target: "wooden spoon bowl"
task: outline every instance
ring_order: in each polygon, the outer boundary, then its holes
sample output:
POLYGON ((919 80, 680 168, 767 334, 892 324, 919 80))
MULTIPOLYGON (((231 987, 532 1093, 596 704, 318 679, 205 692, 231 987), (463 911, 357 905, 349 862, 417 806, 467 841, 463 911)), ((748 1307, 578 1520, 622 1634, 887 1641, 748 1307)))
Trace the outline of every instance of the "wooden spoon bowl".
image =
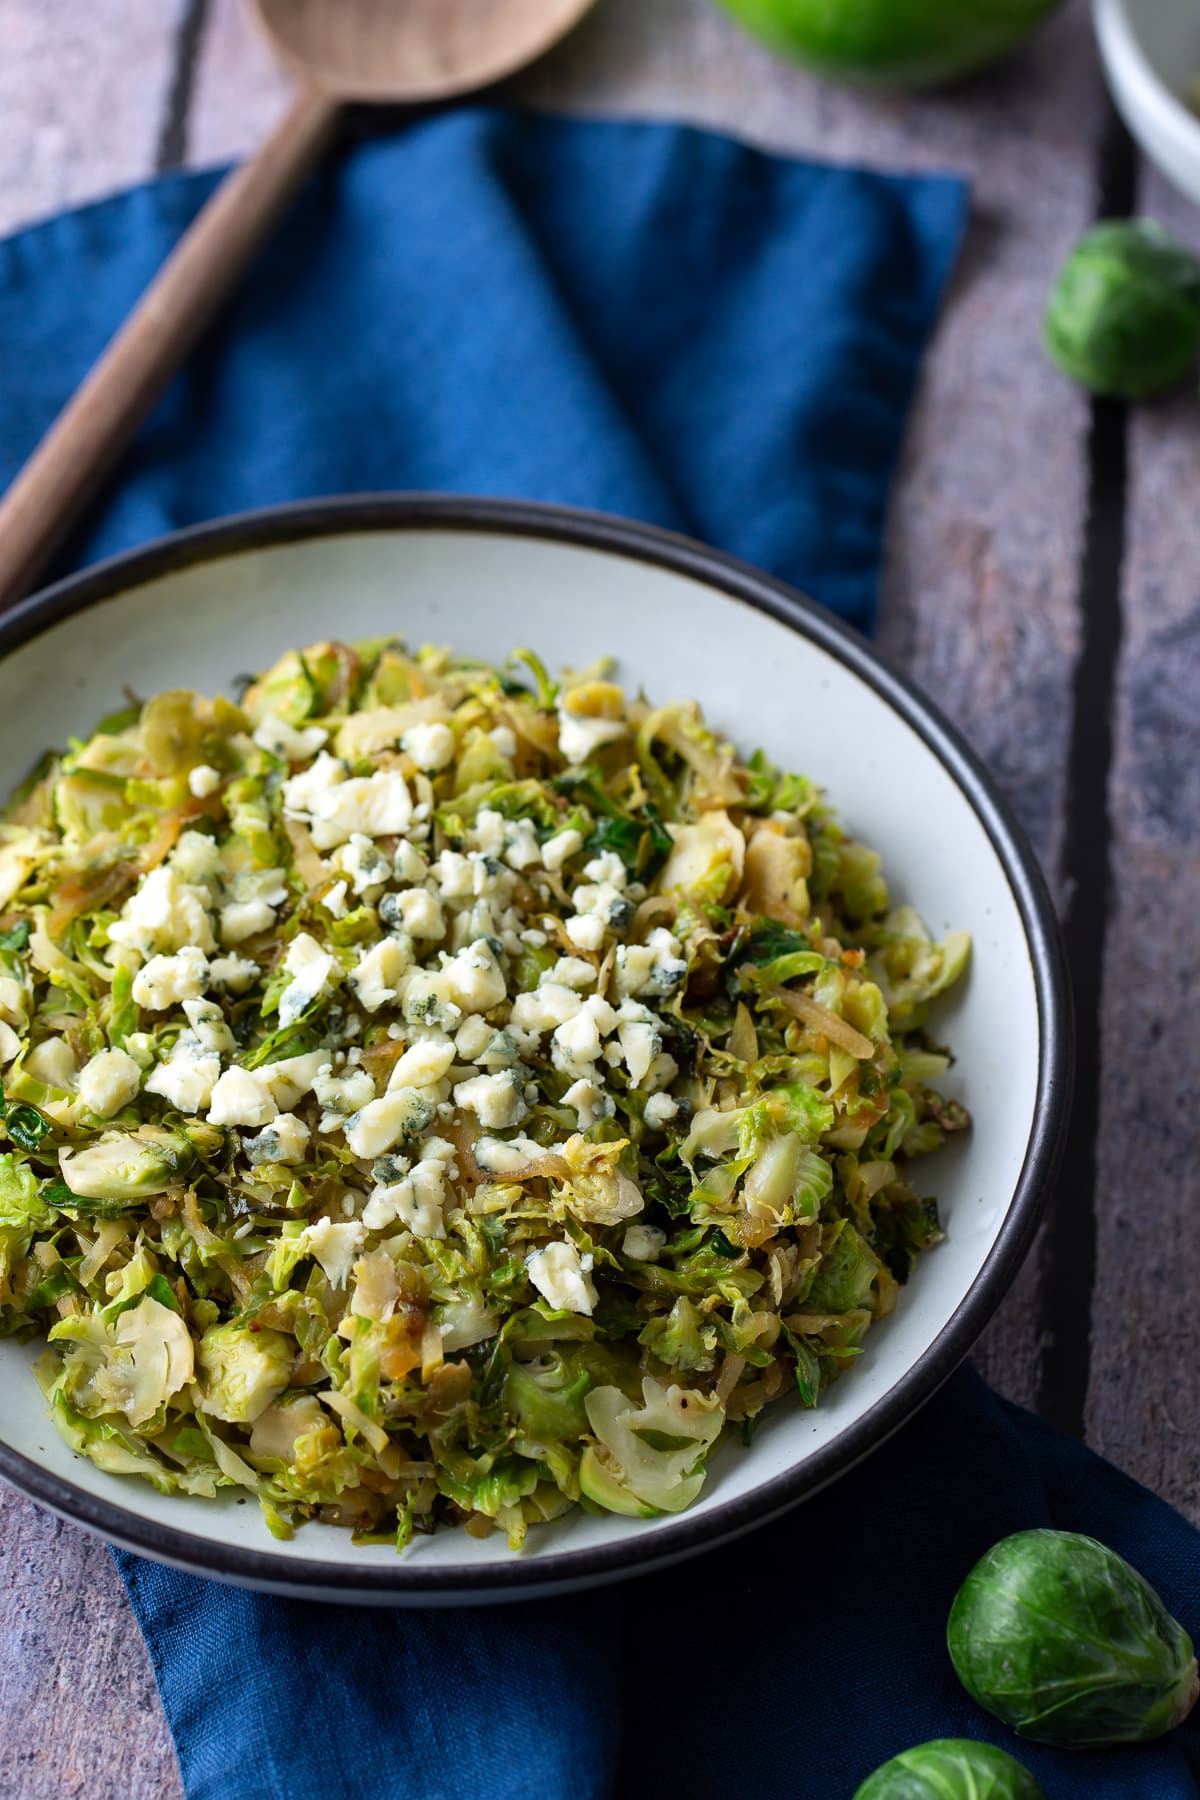
POLYGON ((191 226, 101 358, 0 501, 0 610, 24 595, 101 485, 132 435, 327 144, 343 102, 428 104, 489 85, 543 54, 587 13, 595 0, 254 0, 263 27, 282 57, 301 76, 301 88, 289 112, 266 143, 224 182, 191 226))
POLYGON ((595 0, 254 0, 262 26, 282 59, 325 93, 353 101, 429 103, 492 84, 542 55, 589 11, 595 0))

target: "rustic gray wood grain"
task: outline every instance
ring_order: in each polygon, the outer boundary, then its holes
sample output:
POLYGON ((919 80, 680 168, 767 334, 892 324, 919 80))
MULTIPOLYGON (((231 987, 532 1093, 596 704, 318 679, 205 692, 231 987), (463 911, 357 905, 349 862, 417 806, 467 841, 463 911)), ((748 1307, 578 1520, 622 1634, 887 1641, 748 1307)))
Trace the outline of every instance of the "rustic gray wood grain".
MULTIPOLYGON (((1054 263, 1091 214, 1101 91, 1083 0, 1074 0, 1029 51, 1000 71, 948 94, 916 99, 849 95, 774 61, 702 0, 603 0, 576 36, 507 91, 532 104, 602 113, 672 114, 737 132, 772 148, 873 164, 962 170, 973 178, 973 224, 937 345, 926 370, 895 492, 879 635, 886 650, 930 687, 983 753, 1014 800, 1053 878, 1060 853, 1071 676, 1079 638, 1077 571, 1085 492, 1086 403, 1044 368, 1037 345, 1038 319, 1054 263)), ((1200 978, 1200 931, 1187 898, 1200 871, 1200 797, 1192 722, 1200 648, 1200 523, 1180 497, 1194 491, 1199 411, 1194 396, 1138 414, 1131 441, 1133 478, 1115 779, 1117 905, 1111 929, 1105 992, 1098 1284, 1089 1431, 1099 1447, 1200 1518, 1200 1481, 1193 1458, 1200 1244, 1191 1228, 1198 1184, 1188 1161, 1188 1113, 1200 1068, 1191 1012, 1200 978)), ((174 1800, 180 1783, 140 1637, 106 1552, 89 1538, 3 1491, 0 1524, 9 1577, 0 1600, 0 1730, 8 1747, 4 1791, 20 1800, 81 1796, 174 1800)), ((183 0, 106 0, 83 10, 60 0, 0 0, 0 229, 149 173, 160 139, 183 0)), ((248 24, 241 0, 208 0, 185 144, 190 161, 209 164, 244 152, 278 117, 290 86, 248 24)), ((984 1369, 1003 1390, 1028 1401, 1036 1389, 1039 1350, 1032 1264, 983 1341, 984 1369)), ((1197 236, 1195 216, 1151 184, 1147 198, 1197 236)))
MULTIPOLYGON (((1200 461, 1200 402, 1191 383, 1185 393, 1135 412, 1131 429, 1131 499, 1124 590, 1125 641, 1121 667, 1112 793, 1114 900, 1105 967, 1096 1283, 1088 1434, 1094 1445, 1196 1519, 1200 1517, 1200 1398, 1195 1377, 1200 1358, 1200 1171, 1196 1159, 1195 1097, 1200 1091, 1200 909, 1200 516, 1195 501, 1200 461)), ((1149 172, 1143 182, 1142 206, 1200 252, 1200 214, 1149 172)))
POLYGON ((157 1697, 147 1654, 106 1546, 87 1534, 30 1505, 8 1488, 0 1488, 0 1541, 3 1545, 5 1578, 0 1587, 0 1727, 4 1742, 2 1791, 11 1800, 162 1800, 180 1791, 173 1747, 157 1697))
POLYGON ((81 7, 64 0, 0 0, 0 232, 140 179, 153 167, 183 0, 98 0, 81 7))

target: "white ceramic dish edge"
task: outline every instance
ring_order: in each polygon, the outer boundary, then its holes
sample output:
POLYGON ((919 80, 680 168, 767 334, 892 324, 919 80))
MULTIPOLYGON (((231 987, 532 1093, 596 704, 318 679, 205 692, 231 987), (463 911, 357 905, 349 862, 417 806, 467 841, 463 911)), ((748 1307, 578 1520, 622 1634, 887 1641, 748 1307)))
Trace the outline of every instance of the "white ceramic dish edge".
MULTIPOLYGON (((1052 909, 1031 854, 980 765, 951 727, 853 633, 776 581, 689 541, 619 520, 523 504, 409 496, 311 502, 197 528, 87 572, 33 599, 0 623, 0 655, 20 688, 21 647, 39 642, 52 655, 55 626, 109 600, 131 618, 158 582, 177 582, 185 597, 217 559, 244 557, 242 606, 254 607, 256 580, 270 585, 270 559, 297 545, 318 563, 398 534, 407 568, 449 534, 471 546, 480 567, 497 569, 514 541, 551 557, 556 579, 594 577, 600 592, 613 592, 610 557, 623 558, 632 584, 671 577, 688 585, 687 603, 738 601, 745 609, 732 615, 746 633, 772 631, 781 650, 796 640, 866 686, 882 705, 880 729, 892 718, 919 738, 990 841, 1020 918, 1035 999, 1036 1075, 1030 1070, 1030 1127, 1004 1203, 992 1206, 980 1268, 934 1335, 894 1380, 887 1372, 888 1353, 833 1391, 854 1393, 843 1427, 835 1420, 819 1447, 757 1483, 733 1476, 740 1493, 646 1528, 618 1520, 613 1530, 574 1549, 566 1533, 529 1555, 492 1554, 489 1560, 447 1566, 353 1549, 332 1561, 324 1553, 332 1528, 307 1527, 292 1546, 254 1547, 242 1519, 227 1514, 229 1543, 183 1528, 183 1510, 205 1503, 168 1500, 165 1516, 147 1517, 155 1502, 122 1504, 121 1484, 80 1464, 77 1477, 48 1425, 30 1456, 0 1441, 0 1472, 44 1504, 144 1554, 222 1578, 314 1598, 406 1603, 477 1602, 566 1589, 664 1564, 752 1528, 837 1477, 896 1429, 956 1367, 1012 1279, 1032 1236, 1060 1148, 1070 1083, 1070 1009, 1052 909)), ((219 645, 219 680, 295 640, 277 631, 267 643, 219 645)), ((158 653, 171 654, 171 624, 147 612, 146 633, 165 632, 158 653)), ((60 696, 60 718, 79 724, 76 695, 60 696)), ((51 740, 62 730, 48 703, 37 716, 51 740)), ((571 656, 579 621, 572 619, 567 635, 549 653, 571 656)), ((94 676, 102 695, 121 657, 94 676)), ((494 655, 511 646, 507 635, 501 645, 458 642, 494 655)), ((824 776, 830 759, 814 751, 807 762, 824 776)), ((351 619, 348 635, 365 631, 351 619)))
POLYGON ((1093 9, 1097 38, 1114 100, 1130 131, 1163 174, 1191 199, 1200 203, 1200 120, 1189 109, 1179 91, 1189 79, 1200 78, 1200 11, 1174 0, 1094 0, 1093 9))

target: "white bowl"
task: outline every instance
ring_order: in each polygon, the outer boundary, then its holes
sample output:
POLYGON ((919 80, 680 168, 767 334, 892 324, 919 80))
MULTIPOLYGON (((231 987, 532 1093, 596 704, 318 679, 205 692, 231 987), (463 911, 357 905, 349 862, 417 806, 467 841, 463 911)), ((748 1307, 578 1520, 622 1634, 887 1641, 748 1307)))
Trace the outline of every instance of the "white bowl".
POLYGON ((1100 49, 1114 99, 1128 127, 1150 160, 1188 197, 1200 203, 1200 121, 1182 97, 1200 76, 1200 7, 1191 0, 1094 0, 1094 19, 1100 49))
POLYGON ((217 692, 239 673, 268 665, 282 649, 333 633, 348 638, 393 633, 502 660, 515 645, 534 644, 552 667, 616 654, 624 679, 662 697, 697 696, 719 729, 822 781, 853 830, 882 852, 896 895, 915 904, 936 932, 958 925, 976 934, 972 972, 937 1023, 955 1048, 954 1088, 974 1113, 974 1131, 921 1172, 944 1205, 948 1241, 921 1260, 893 1318, 870 1333, 865 1353, 813 1412, 782 1402, 767 1415, 750 1448, 723 1447, 698 1504, 681 1516, 644 1521, 580 1513, 531 1535, 523 1553, 449 1529, 419 1541, 401 1557, 384 1547, 354 1548, 346 1532, 313 1523, 278 1544, 246 1500, 162 1497, 134 1478, 108 1476, 70 1452, 51 1426, 29 1367, 38 1347, 0 1341, 0 1473, 40 1502, 136 1551, 213 1576, 315 1597, 410 1603, 504 1598, 618 1577, 692 1553, 775 1515, 849 1469, 926 1400, 963 1357, 1019 1268, 1047 1192, 1069 1103, 1070 1013, 1052 908, 1028 848, 980 764, 933 708, 851 632, 780 584, 718 554, 646 527, 539 506, 418 498, 309 503, 185 532, 48 590, 0 622, 0 778, 8 788, 41 749, 91 726, 131 688, 144 696, 179 684, 217 692))

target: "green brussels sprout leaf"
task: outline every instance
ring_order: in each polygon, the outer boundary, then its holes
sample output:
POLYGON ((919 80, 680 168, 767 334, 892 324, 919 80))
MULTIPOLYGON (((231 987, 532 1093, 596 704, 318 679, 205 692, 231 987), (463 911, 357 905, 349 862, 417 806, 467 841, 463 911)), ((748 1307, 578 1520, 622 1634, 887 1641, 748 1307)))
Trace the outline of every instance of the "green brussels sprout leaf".
POLYGON ((1200 345, 1200 260, 1153 220, 1111 220, 1092 228, 1074 247, 1053 285, 1045 317, 1044 336, 1048 355, 1066 375, 1094 393, 1137 400, 1181 384, 1194 365, 1200 345))
POLYGON ((905 1751, 877 1769, 857 1790, 853 1800, 1044 1800, 1043 1790, 1033 1776, 1007 1753, 995 1747, 968 1739, 937 1739, 905 1751))
POLYGON ((978 1703, 1023 1736, 1055 1746, 1082 1748, 1151 1740, 1174 1728, 1190 1713, 1200 1688, 1191 1638, 1166 1610, 1146 1581, 1117 1554, 1088 1536, 1040 1528, 1005 1537, 969 1573, 952 1606, 947 1631, 948 1649, 960 1681, 978 1703))

